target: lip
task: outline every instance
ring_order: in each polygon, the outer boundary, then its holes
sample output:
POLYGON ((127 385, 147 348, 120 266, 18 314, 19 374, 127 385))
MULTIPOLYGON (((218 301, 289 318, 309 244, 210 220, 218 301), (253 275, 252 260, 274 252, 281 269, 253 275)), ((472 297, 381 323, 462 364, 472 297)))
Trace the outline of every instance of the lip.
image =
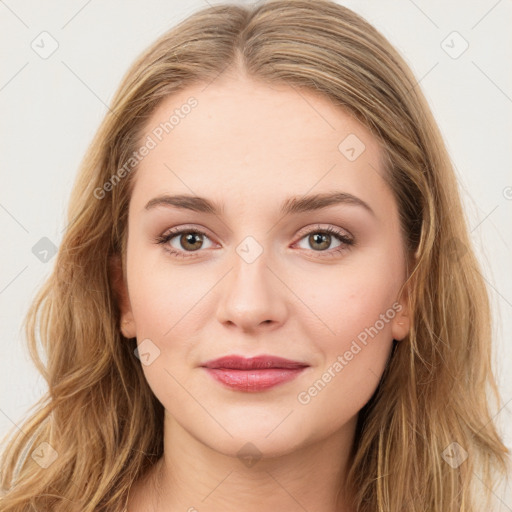
POLYGON ((208 361, 200 365, 207 368, 218 369, 254 370, 274 368, 286 369, 295 368, 301 368, 309 366, 307 363, 305 363, 271 355, 263 355, 247 358, 243 356, 235 355, 230 355, 208 361))
POLYGON ((310 366, 306 363, 291 360, 275 356, 265 355, 248 358, 241 356, 231 355, 208 361, 201 365, 213 378, 228 387, 239 391, 250 392, 257 392, 272 388, 278 385, 292 380, 310 366))

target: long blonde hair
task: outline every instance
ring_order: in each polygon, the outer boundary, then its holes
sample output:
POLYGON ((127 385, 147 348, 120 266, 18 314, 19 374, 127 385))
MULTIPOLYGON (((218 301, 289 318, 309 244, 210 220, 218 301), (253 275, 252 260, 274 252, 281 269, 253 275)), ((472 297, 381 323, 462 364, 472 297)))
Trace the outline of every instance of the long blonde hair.
POLYGON ((128 207, 135 168, 120 179, 100 199, 97 192, 123 167, 140 143, 143 128, 160 100, 195 83, 208 83, 229 67, 241 67, 253 79, 316 91, 344 109, 369 128, 385 149, 387 178, 398 204, 407 253, 416 255, 415 265, 409 275, 412 323, 409 335, 397 344, 377 390, 360 413, 347 485, 356 493, 355 509, 360 512, 477 512, 477 486, 489 500, 497 476, 506 472, 509 457, 493 422, 490 399, 499 407, 500 398, 492 371, 490 311, 487 291, 474 255, 452 165, 432 113, 410 69, 390 43, 366 21, 347 8, 325 0, 273 0, 250 7, 222 4, 197 12, 161 37, 137 59, 122 81, 108 112, 85 156, 69 201, 68 222, 52 273, 32 303, 25 325, 30 351, 36 365, 48 383, 48 392, 5 447, 2 463, 2 512, 37 510, 94 512, 122 511, 131 485, 163 455, 163 408, 149 388, 134 352, 137 340, 123 338, 119 325, 120 317, 111 264, 113 255, 125 255, 128 207), (32 454, 43 449, 53 461, 43 468, 32 454), (449 464, 446 457, 465 459, 460 465, 449 464))

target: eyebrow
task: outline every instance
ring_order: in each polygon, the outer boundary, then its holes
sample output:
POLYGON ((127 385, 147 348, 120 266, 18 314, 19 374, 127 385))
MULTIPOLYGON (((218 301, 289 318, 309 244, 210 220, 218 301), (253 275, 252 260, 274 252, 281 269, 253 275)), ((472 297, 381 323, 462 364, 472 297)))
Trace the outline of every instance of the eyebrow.
MULTIPOLYGON (((308 212, 319 210, 333 205, 342 204, 353 205, 362 207, 375 217, 375 213, 369 205, 361 199, 349 193, 337 191, 335 192, 323 193, 305 196, 294 196, 287 199, 283 202, 280 211, 283 216, 308 212)), ((211 200, 201 197, 190 195, 161 195, 150 200, 145 206, 145 210, 150 210, 159 206, 180 208, 202 213, 217 215, 221 214, 223 210, 222 206, 211 200)))

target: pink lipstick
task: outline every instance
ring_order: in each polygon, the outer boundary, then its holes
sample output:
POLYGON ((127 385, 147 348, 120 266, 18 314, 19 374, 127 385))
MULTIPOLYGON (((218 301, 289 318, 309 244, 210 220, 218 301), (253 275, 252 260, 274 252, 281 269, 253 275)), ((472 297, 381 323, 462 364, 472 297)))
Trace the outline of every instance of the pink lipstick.
POLYGON ((231 355, 208 361, 201 365, 215 379, 228 387, 239 391, 250 392, 257 392, 272 388, 278 385, 292 380, 305 370, 309 365, 305 363, 282 358, 277 356, 265 355, 248 358, 235 355, 231 355))

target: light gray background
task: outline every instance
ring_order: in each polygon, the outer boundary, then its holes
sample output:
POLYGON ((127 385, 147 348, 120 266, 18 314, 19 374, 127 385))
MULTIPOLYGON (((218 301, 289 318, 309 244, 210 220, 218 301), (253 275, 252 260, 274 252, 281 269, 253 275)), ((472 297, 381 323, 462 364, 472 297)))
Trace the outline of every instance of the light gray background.
MULTIPOLYGON (((43 262, 31 250, 45 236, 58 247, 65 224, 64 213, 78 166, 122 77, 134 58, 166 30, 200 8, 220 2, 163 0, 136 1, 55 1, 42 4, 25 0, 0 0, 0 64, 1 152, 0 220, 2 233, 0 277, 1 353, 0 437, 14 424, 18 424, 46 388, 29 359, 20 325, 33 295, 49 274, 56 258, 43 262), (57 51, 43 59, 30 45, 42 52, 51 49, 51 37, 58 42, 57 51), (52 36, 39 35, 45 30, 52 36)), ((419 0, 340 1, 369 20, 395 45, 409 63, 429 101, 454 162, 467 211, 472 238, 483 265, 493 307, 496 340, 494 360, 505 407, 496 415, 507 445, 512 448, 512 346, 510 342, 512 302, 511 246, 512 242, 512 184, 510 140, 512 120, 512 22, 511 0, 433 1, 419 0), (456 58, 465 45, 470 46, 456 58)), ((500 511, 512 511, 512 495, 504 489, 500 496, 500 511)))

